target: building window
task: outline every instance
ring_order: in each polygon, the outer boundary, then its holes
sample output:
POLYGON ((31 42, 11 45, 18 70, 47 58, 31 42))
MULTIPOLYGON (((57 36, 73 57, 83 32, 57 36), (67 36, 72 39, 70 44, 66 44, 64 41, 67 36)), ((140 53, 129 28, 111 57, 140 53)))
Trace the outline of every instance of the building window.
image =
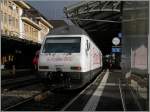
POLYGON ((13 10, 12 5, 13 5, 11 1, 8 1, 8 7, 12 10, 13 10))
POLYGON ((19 29, 19 20, 18 19, 14 19, 16 20, 16 26, 15 26, 17 30, 18 33, 19 29))
POLYGON ((1 0, 1 4, 3 5, 5 0, 1 0))
POLYGON ((33 32, 33 36, 35 39, 36 35, 36 29, 34 27, 33 32))
POLYGON ((16 9, 17 14, 19 14, 19 8, 17 6, 16 9))
POLYGON ((13 2, 12 4, 12 8, 16 13, 16 6, 13 2))
POLYGON ((1 15, 2 20, 1 21, 1 29, 3 29, 3 12, 1 15))
POLYGON ((4 23, 6 26, 7 22, 7 16, 5 12, 4 14, 4 23))
POLYGON ((31 38, 33 38, 33 27, 30 27, 31 31, 30 29, 31 34, 31 38))
POLYGON ((26 31, 27 35, 28 40, 30 36, 30 27, 31 26, 27 25, 27 33, 26 31))
POLYGON ((18 19, 14 18, 14 24, 16 33, 18 28, 17 24, 17 20, 18 19))
POLYGON ((9 18, 8 24, 11 26, 13 26, 13 18, 10 14, 8 17, 9 17, 8 20, 9 18))
POLYGON ((35 28, 35 39, 37 35, 37 30, 35 28))
POLYGON ((15 32, 17 28, 17 22, 15 17, 14 20, 14 22, 15 32))
POLYGON ((4 1, 4 5, 7 6, 8 5, 7 2, 9 1, 5 0, 4 1))
POLYGON ((28 39, 28 27, 26 23, 24 23, 24 30, 25 34, 24 34, 28 39))
POLYGON ((31 27, 29 27, 30 37, 32 40, 32 26, 28 25, 31 27))

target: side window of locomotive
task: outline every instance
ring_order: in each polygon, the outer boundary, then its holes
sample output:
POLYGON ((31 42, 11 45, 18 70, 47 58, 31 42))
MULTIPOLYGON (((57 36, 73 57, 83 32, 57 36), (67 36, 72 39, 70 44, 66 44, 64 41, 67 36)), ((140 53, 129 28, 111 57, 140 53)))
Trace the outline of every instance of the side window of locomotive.
POLYGON ((88 50, 90 50, 90 41, 88 44, 88 50))
POLYGON ((86 52, 88 48, 88 40, 86 40, 86 52))
POLYGON ((87 39, 86 42, 86 49, 85 50, 87 56, 88 54, 89 49, 90 51, 90 43, 87 39))
POLYGON ((86 50, 89 51, 90 49, 90 43, 87 39, 86 41, 86 50))

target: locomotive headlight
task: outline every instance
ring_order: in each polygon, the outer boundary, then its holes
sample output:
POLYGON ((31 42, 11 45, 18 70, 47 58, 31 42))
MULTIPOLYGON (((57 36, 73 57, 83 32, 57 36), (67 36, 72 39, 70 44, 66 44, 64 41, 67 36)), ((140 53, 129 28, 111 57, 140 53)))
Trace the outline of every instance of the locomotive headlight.
POLYGON ((46 66, 39 66, 39 69, 48 69, 50 67, 46 66))
POLYGON ((81 67, 79 66, 72 66, 71 69, 74 70, 81 70, 81 67))

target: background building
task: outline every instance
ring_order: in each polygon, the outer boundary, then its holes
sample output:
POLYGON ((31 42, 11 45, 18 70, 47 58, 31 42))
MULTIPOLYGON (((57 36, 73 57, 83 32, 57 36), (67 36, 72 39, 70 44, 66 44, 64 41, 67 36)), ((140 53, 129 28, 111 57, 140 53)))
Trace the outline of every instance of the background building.
POLYGON ((148 1, 142 2, 138 1, 140 2, 126 2, 124 3, 123 16, 123 23, 122 27, 123 31, 123 38, 122 43, 124 46, 123 45, 122 55, 122 59, 124 66, 123 65, 124 71, 125 73, 132 71, 130 72, 137 74, 141 74, 144 78, 144 76, 147 77, 148 73, 148 35, 149 27, 147 23, 149 23, 149 14, 148 16, 149 10, 149 3, 148 1), (136 43, 135 41, 136 39, 136 43))
POLYGON ((0 4, 1 21, 1 31, 2 35, 12 36, 12 35, 16 36, 19 35, 19 9, 20 7, 18 6, 13 2, 6 0, 2 0, 0 4))
POLYGON ((36 51, 36 50, 40 49, 40 42, 41 44, 43 38, 53 27, 48 21, 45 17, 32 7, 30 5, 23 1, 2 0, 1 0, 0 5, 0 12, 2 16, 1 23, 1 63, 3 66, 4 64, 7 69, 11 68, 10 62, 15 60, 17 69, 18 68, 31 68, 32 64, 32 60, 36 51))
MULTIPOLYGON (((148 63, 150 59, 149 58, 150 52, 148 51, 150 48, 150 47, 148 47, 150 43, 148 42, 149 38, 149 24, 148 26, 149 20, 149 1, 129 1, 123 3, 123 17, 122 24, 123 38, 122 43, 123 47, 122 52, 122 71, 126 74, 126 78, 129 79, 129 83, 139 94, 143 99, 148 99, 149 97, 149 68, 150 70, 149 63, 148 63)), ((147 100, 143 103, 143 104, 145 108, 149 108, 147 100)))

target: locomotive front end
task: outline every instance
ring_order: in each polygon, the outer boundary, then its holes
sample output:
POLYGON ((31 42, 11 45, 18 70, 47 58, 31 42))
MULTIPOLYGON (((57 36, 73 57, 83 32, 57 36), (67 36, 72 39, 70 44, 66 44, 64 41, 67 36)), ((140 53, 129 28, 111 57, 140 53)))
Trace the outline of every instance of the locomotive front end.
MULTIPOLYGON (((66 86, 70 87, 74 81, 75 80, 80 80, 80 73, 82 70, 80 47, 81 45, 81 37, 65 37, 59 36, 55 37, 51 36, 46 38, 41 50, 39 57, 39 60, 38 69, 41 74, 42 72, 41 77, 51 80, 49 81, 54 84, 54 83, 58 85, 57 86, 60 84, 62 86, 66 86)), ((79 82, 78 83, 79 85, 79 82)))

